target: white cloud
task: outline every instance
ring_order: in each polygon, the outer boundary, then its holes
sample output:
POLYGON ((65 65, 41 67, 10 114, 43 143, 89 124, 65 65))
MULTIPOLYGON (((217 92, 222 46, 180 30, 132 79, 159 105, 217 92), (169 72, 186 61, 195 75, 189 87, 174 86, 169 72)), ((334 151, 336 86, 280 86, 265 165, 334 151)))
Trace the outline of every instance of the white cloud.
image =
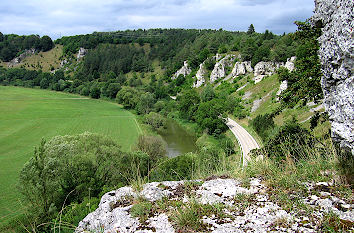
POLYGON ((131 29, 160 27, 165 28, 210 28, 214 29, 223 28, 227 30, 246 30, 251 23, 255 24, 256 31, 263 32, 266 28, 276 33, 295 31, 296 27, 292 22, 296 20, 304 20, 311 16, 314 3, 310 0, 216 0, 107 0, 103 1, 95 0, 47 0, 43 1, 35 0, 20 0, 16 1, 5 1, 0 6, 0 30, 5 33, 50 35, 55 38, 65 35, 84 34, 96 31, 110 31, 131 29))

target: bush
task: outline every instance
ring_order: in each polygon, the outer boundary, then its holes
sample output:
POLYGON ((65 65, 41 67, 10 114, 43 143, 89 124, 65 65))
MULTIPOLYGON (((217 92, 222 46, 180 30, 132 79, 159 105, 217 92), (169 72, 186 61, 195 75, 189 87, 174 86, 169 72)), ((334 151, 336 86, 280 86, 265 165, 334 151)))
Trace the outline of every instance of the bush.
POLYGON ((271 158, 275 159, 277 161, 283 161, 289 158, 296 162, 301 159, 305 159, 309 157, 308 148, 312 148, 315 146, 316 142, 315 138, 311 134, 310 132, 303 128, 296 122, 288 122, 273 136, 271 136, 265 145, 265 149, 271 158))
POLYGON ((166 156, 166 144, 161 137, 157 136, 145 135, 140 135, 138 139, 137 146, 137 150, 144 152, 149 155, 149 156, 152 161, 152 162, 156 162, 160 159, 166 156))
POLYGON ((154 181, 175 180, 188 180, 193 179, 193 173, 195 169, 196 159, 197 161, 197 157, 196 155, 192 153, 188 153, 188 154, 181 155, 173 158, 169 158, 162 161, 159 164, 155 169, 153 169, 150 175, 150 179, 154 181))
POLYGON ((158 130, 166 127, 166 120, 163 116, 159 114, 154 112, 150 112, 149 114, 144 116, 144 123, 145 123, 151 126, 154 130, 158 130))
POLYGON ((121 151, 119 146, 112 140, 101 135, 86 132, 82 134, 71 136, 56 136, 47 142, 43 141, 37 149, 35 149, 34 155, 24 166, 20 174, 19 181, 19 189, 25 201, 28 205, 30 213, 39 219, 43 222, 52 219, 64 204, 69 205, 74 202, 81 203, 87 196, 94 197, 100 193, 105 185, 112 187, 117 187, 126 185, 132 180, 138 176, 147 176, 151 162, 148 155, 142 152, 129 153, 121 151))
POLYGON ((270 136, 271 131, 274 127, 275 125, 273 119, 273 115, 271 114, 266 114, 262 115, 259 115, 254 118, 250 123, 252 127, 257 133, 264 141, 270 136))

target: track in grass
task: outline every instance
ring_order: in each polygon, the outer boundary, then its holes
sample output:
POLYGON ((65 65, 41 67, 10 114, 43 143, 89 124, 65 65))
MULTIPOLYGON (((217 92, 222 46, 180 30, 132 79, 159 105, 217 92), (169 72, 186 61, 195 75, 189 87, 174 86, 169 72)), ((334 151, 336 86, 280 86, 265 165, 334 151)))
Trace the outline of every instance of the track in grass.
POLYGON ((107 101, 95 100, 74 95, 63 93, 43 90, 0 86, 0 224, 6 222, 14 216, 21 213, 21 206, 18 201, 19 194, 16 189, 16 185, 19 173, 25 163, 32 156, 35 146, 38 146, 42 138, 49 139, 56 135, 78 134, 87 131, 107 135, 116 141, 121 145, 123 150, 130 150, 132 146, 135 142, 141 130, 137 123, 134 115, 115 104, 107 101))

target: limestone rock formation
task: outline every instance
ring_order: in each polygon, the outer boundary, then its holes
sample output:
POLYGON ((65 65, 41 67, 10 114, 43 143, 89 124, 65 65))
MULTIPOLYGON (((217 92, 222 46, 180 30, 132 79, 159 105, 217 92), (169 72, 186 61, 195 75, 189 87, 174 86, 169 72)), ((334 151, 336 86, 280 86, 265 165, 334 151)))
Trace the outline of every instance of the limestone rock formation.
POLYGON ((17 57, 16 57, 13 59, 8 63, 8 67, 12 67, 16 65, 22 63, 20 62, 28 56, 30 56, 36 53, 36 49, 32 48, 30 49, 23 50, 25 51, 17 57))
POLYGON ((87 232, 129 232, 150 233, 154 232, 167 233, 178 232, 178 226, 171 216, 179 211, 176 207, 176 203, 188 205, 192 200, 203 205, 223 204, 223 208, 219 210, 224 217, 218 217, 214 215, 201 216, 200 222, 204 224, 208 232, 220 233, 235 232, 268 232, 272 231, 281 232, 319 232, 318 223, 322 221, 323 213, 333 212, 338 215, 341 220, 353 222, 354 218, 353 204, 348 200, 339 198, 329 192, 334 184, 325 182, 313 183, 303 183, 307 188, 309 196, 298 196, 312 211, 294 211, 288 212, 270 198, 271 194, 263 181, 258 178, 251 178, 244 184, 240 180, 223 177, 212 176, 204 181, 172 181, 146 183, 141 191, 136 191, 129 187, 123 187, 117 190, 106 193, 102 198, 98 208, 93 212, 87 215, 79 224, 75 231, 76 233, 87 232), (142 201, 151 202, 152 208, 146 221, 142 221, 137 217, 132 217, 131 210, 133 205, 142 201), (280 221, 286 222, 286 224, 276 224, 280 221))
MULTIPOLYGON (((227 68, 231 68, 233 65, 234 60, 235 62, 236 56, 234 55, 226 55, 226 56, 217 62, 216 63, 212 72, 211 71, 210 79, 210 83, 214 83, 217 80, 226 76, 226 70, 227 68)), ((218 60, 218 57, 216 57, 216 60, 218 60)))
POLYGON ((183 75, 184 77, 190 74, 192 70, 189 68, 188 63, 187 61, 184 61, 184 65, 172 76, 172 79, 176 79, 179 75, 183 75))
POLYGON ((254 79, 255 83, 257 83, 259 82, 266 76, 272 75, 275 71, 277 69, 281 66, 284 66, 284 63, 280 62, 266 62, 260 61, 262 62, 257 63, 254 68, 254 79))
POLYGON ((325 108, 328 113, 332 128, 332 137, 339 142, 342 147, 347 148, 354 154, 354 42, 353 38, 354 18, 354 1, 342 0, 315 0, 315 8, 314 15, 311 20, 315 24, 323 24, 322 34, 318 40, 320 44, 319 55, 322 65, 322 71, 323 75, 321 83, 324 94, 324 104, 325 108))
POLYGON ((253 68, 251 66, 251 62, 249 61, 245 61, 243 62, 236 62, 234 67, 232 71, 232 76, 235 77, 241 75, 245 75, 248 71, 249 73, 253 72, 253 68))
POLYGON ((286 80, 285 80, 281 82, 278 92, 276 93, 277 97, 276 100, 279 101, 279 97, 278 97, 281 93, 287 89, 288 85, 288 81, 286 80))
POLYGON ((77 60, 78 60, 86 55, 87 51, 85 48, 81 47, 78 52, 77 56, 77 60))
POLYGON ((287 61, 284 66, 286 68, 291 72, 295 69, 295 65, 294 63, 296 59, 296 57, 294 56, 292 57, 287 59, 287 61))
POLYGON ((200 65, 199 70, 197 72, 195 77, 196 79, 195 84, 194 82, 193 87, 196 87, 197 88, 201 86, 205 83, 205 76, 207 73, 206 69, 204 67, 204 62, 201 64, 200 65))

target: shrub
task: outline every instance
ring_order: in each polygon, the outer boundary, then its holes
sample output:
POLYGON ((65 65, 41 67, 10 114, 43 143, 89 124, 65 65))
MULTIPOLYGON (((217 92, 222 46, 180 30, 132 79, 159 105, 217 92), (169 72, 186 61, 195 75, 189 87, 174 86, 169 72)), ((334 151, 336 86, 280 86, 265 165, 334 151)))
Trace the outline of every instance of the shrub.
POLYGON ((152 161, 152 162, 156 162, 160 159, 164 157, 166 154, 166 144, 161 137, 157 136, 145 135, 140 135, 138 139, 137 146, 137 150, 144 152, 149 155, 149 156, 152 161))
POLYGON ((263 140, 266 140, 270 135, 271 130, 275 127, 274 126, 273 115, 269 114, 265 114, 263 115, 259 115, 254 118, 250 123, 252 127, 263 140))
POLYGON ((149 125, 155 130, 161 129, 166 127, 166 120, 163 116, 159 114, 154 112, 150 112, 149 114, 144 116, 144 123, 148 124, 149 125))
POLYGON ((285 160, 288 158, 292 158, 295 162, 301 159, 306 159, 309 155, 308 151, 307 149, 315 146, 316 141, 309 131, 301 127, 298 123, 294 122, 288 122, 282 127, 280 129, 274 136, 271 136, 265 145, 265 149, 268 153, 270 157, 275 159, 276 161, 280 161, 285 160))

